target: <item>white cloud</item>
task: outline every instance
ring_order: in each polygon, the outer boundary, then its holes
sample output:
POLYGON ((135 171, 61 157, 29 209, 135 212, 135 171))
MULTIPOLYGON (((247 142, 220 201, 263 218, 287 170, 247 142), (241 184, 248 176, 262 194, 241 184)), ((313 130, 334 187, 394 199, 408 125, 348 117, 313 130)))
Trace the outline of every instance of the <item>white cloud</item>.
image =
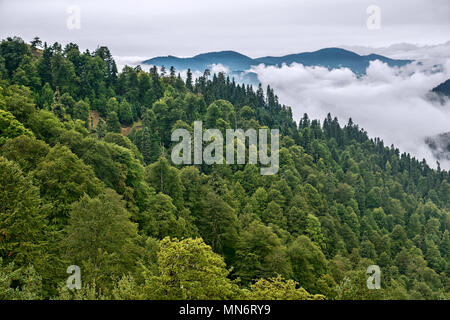
MULTIPOLYGON (((349 69, 344 68, 330 71, 321 67, 306 67, 300 64, 284 65, 280 68, 261 65, 253 68, 264 86, 268 84, 273 87, 281 102, 292 107, 294 118, 298 121, 305 112, 312 118, 323 120, 329 112, 340 120, 341 125, 346 123, 350 117, 368 132, 370 137, 381 137, 387 145, 393 144, 403 152, 408 152, 420 159, 425 158, 430 165, 435 166, 435 159, 424 141, 426 137, 450 131, 450 102, 445 106, 438 105, 429 101, 426 96, 429 90, 450 77, 450 60, 445 64, 443 71, 434 73, 425 71, 422 66, 414 64, 403 68, 392 68, 379 61, 375 61, 370 64, 364 77, 358 79, 349 69)), ((440 163, 443 168, 450 169, 450 162, 440 163)))
POLYGON ((141 65, 142 69, 147 71, 149 70, 151 66, 142 64, 142 61, 146 60, 148 58, 137 56, 113 56, 114 59, 116 63, 119 73, 123 68, 126 65, 135 67, 133 66, 141 65))
POLYGON ((219 63, 220 64, 212 64, 211 69, 211 74, 223 72, 221 73, 229 73, 229 68, 225 66, 224 65, 219 63))
POLYGON ((450 41, 441 44, 431 45, 420 45, 408 43, 399 43, 384 47, 356 46, 347 46, 343 45, 342 48, 350 50, 358 53, 364 55, 375 53, 388 56, 395 59, 412 59, 416 60, 429 59, 446 59, 450 57, 450 41))

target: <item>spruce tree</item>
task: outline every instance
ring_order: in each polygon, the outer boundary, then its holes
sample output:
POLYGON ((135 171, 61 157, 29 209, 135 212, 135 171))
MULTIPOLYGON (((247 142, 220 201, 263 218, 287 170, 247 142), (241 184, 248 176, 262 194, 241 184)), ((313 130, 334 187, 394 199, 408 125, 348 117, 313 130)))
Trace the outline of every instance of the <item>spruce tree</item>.
POLYGON ((141 149, 140 150, 142 155, 144 159, 145 164, 150 164, 153 157, 152 156, 152 141, 151 137, 150 130, 148 127, 144 126, 142 130, 141 142, 140 145, 141 149))
POLYGON ((187 71, 186 86, 189 90, 193 90, 192 78, 192 74, 191 69, 188 69, 187 71))
POLYGON ((125 100, 123 100, 120 104, 118 114, 120 123, 121 123, 124 125, 131 125, 133 121, 132 109, 130 103, 125 100))
POLYGON ((107 131, 110 132, 122 133, 121 132, 121 128, 119 120, 117 114, 114 112, 110 112, 107 117, 106 122, 107 131))
POLYGON ((97 137, 100 139, 104 138, 106 134, 106 127, 104 121, 100 118, 97 124, 96 129, 97 137))

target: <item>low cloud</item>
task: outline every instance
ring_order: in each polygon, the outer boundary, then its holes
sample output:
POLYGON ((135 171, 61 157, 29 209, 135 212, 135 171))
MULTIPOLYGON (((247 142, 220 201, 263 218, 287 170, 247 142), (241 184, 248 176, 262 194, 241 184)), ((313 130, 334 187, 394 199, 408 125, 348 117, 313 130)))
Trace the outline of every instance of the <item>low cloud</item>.
POLYGON ((116 63, 118 70, 121 71, 126 65, 134 67, 138 65, 141 65, 142 69, 148 71, 149 67, 148 65, 142 65, 142 60, 143 62, 146 58, 145 57, 135 56, 113 56, 114 59, 116 63))
MULTIPOLYGON (((368 131, 369 137, 379 137, 384 140, 386 145, 394 144, 402 152, 407 152, 419 159, 425 158, 430 166, 436 166, 436 159, 424 141, 427 137, 450 131, 450 102, 443 106, 426 98, 430 90, 450 77, 450 60, 448 60, 438 72, 430 72, 419 64, 414 64, 401 68, 392 68, 378 60, 370 63, 365 76, 359 78, 350 70, 346 68, 331 70, 321 67, 306 67, 300 64, 285 65, 278 67, 259 65, 251 70, 256 73, 263 86, 270 84, 280 98, 280 102, 292 107, 294 119, 299 120, 305 112, 312 118, 323 120, 329 112, 338 118, 341 124, 345 124, 350 118, 361 127, 368 131)), ((441 161, 441 168, 450 169, 450 161, 441 161)))
POLYGON ((220 64, 212 64, 211 69, 211 74, 224 73, 229 73, 229 68, 219 63, 220 64))
POLYGON ((446 43, 431 45, 420 45, 408 43, 399 43, 384 47, 355 46, 341 46, 342 48, 356 52, 362 55, 365 55, 375 53, 388 56, 395 59, 404 59, 425 60, 430 59, 444 61, 449 58, 450 46, 450 41, 444 42, 446 43))

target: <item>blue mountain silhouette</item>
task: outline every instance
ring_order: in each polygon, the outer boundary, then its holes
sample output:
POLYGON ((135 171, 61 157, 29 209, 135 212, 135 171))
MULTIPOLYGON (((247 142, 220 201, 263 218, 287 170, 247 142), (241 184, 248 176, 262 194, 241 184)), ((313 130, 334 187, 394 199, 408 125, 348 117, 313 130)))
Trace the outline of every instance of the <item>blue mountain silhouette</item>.
POLYGON ((206 69, 211 69, 213 64, 221 64, 225 66, 229 69, 231 74, 239 74, 252 67, 260 64, 281 66, 283 64, 289 65, 293 63, 298 63, 307 66, 321 66, 330 69, 334 69, 344 67, 351 69, 355 74, 360 75, 365 74, 366 70, 369 65, 370 61, 379 60, 386 63, 390 66, 403 66, 413 61, 411 60, 396 60, 388 58, 384 56, 374 54, 362 56, 356 53, 346 50, 338 48, 327 48, 316 51, 287 55, 279 57, 268 56, 254 59, 234 51, 228 51, 212 52, 201 54, 188 58, 181 58, 173 56, 157 57, 143 61, 142 63, 159 66, 164 66, 168 68, 172 66, 178 70, 184 70, 189 69, 202 72, 206 69))
POLYGON ((436 87, 432 89, 432 91, 439 94, 443 96, 449 97, 450 99, 450 79, 448 79, 448 80, 442 83, 436 87))

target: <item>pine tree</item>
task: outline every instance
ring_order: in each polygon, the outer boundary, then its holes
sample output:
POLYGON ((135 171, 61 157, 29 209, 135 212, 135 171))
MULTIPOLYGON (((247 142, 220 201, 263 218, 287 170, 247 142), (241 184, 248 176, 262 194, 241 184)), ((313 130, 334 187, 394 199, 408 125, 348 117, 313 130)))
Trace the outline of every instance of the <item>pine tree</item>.
POLYGON ((192 74, 191 69, 188 69, 187 72, 186 85, 187 89, 188 89, 192 91, 193 89, 192 78, 192 74))
POLYGON ((150 129, 146 126, 144 126, 142 130, 142 134, 141 138, 140 149, 142 155, 144 159, 145 164, 149 164, 151 163, 153 158, 152 153, 152 138, 150 133, 150 129))
POLYGON ((106 127, 104 121, 100 118, 95 129, 96 129, 96 133, 98 138, 101 139, 105 137, 106 133, 106 127))
POLYGON ((33 185, 31 177, 24 175, 18 165, 0 156, 0 187, 0 259, 4 258, 6 263, 14 261, 18 266, 26 266, 37 258, 37 256, 43 249, 43 233, 45 226, 45 218, 41 211, 41 199, 39 193, 39 188, 33 185))
POLYGON ((264 93, 261 82, 259 83, 257 92, 256 93, 257 99, 259 106, 264 106, 265 104, 264 97, 264 93))
POLYGON ((130 103, 129 103, 125 100, 123 100, 120 104, 118 114, 120 123, 125 124, 123 125, 128 125, 132 124, 133 120, 133 117, 130 103))
POLYGON ((161 76, 165 76, 166 74, 166 70, 165 66, 161 66, 160 71, 161 76))
POLYGON ((37 37, 34 37, 32 41, 30 43, 32 49, 35 50, 36 48, 40 48, 42 46, 42 42, 39 37, 35 36, 37 37))
POLYGON ((60 121, 64 121, 66 111, 63 105, 60 100, 59 91, 57 90, 54 95, 53 102, 51 106, 51 109, 53 113, 57 116, 60 121))
POLYGON ((106 127, 108 132, 112 132, 121 133, 121 128, 119 120, 117 114, 114 112, 110 112, 107 117, 106 122, 106 127))
POLYGON ((90 107, 89 106, 85 101, 81 100, 75 104, 73 112, 73 118, 75 119, 79 119, 85 121, 88 125, 90 107))

